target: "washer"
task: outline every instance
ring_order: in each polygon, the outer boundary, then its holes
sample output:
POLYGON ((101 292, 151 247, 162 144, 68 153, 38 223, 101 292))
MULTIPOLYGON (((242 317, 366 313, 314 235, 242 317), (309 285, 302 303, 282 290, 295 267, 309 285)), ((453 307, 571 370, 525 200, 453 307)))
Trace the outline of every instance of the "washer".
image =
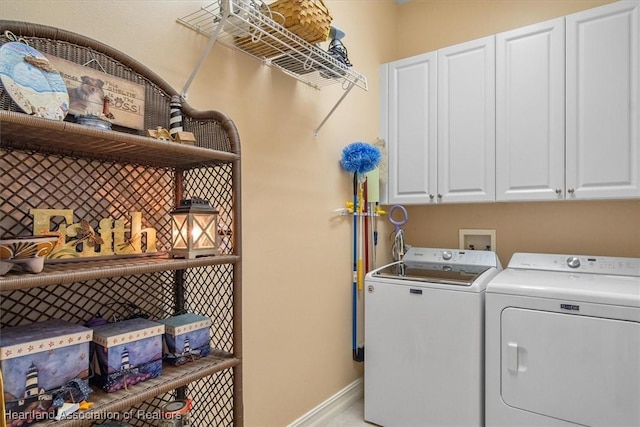
POLYGON ((484 374, 484 296, 487 283, 502 269, 495 252, 429 248, 410 248, 400 262, 393 263, 368 273, 365 279, 364 315, 365 321, 365 385, 364 400, 365 420, 382 426, 481 426, 484 418, 483 382, 484 374))
POLYGON ((515 253, 505 270, 496 276, 488 285, 486 296, 486 426, 523 426, 640 426, 640 258, 626 258, 545 254, 515 253))

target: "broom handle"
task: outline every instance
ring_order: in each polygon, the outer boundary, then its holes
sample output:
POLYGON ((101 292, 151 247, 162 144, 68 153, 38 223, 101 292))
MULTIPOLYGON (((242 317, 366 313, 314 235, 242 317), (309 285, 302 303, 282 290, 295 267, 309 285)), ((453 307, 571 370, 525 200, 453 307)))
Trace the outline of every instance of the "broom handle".
POLYGON ((358 181, 357 172, 354 172, 353 185, 354 198, 353 203, 353 261, 352 296, 352 344, 353 356, 355 360, 357 349, 357 287, 358 286, 357 267, 358 233, 357 234, 358 220, 357 210, 358 194, 358 181))
POLYGON ((369 258, 369 240, 370 230, 369 215, 370 215, 368 199, 368 188, 367 179, 364 183, 363 200, 363 210, 365 214, 369 214, 363 217, 364 227, 364 247, 363 247, 365 258, 364 271, 365 275, 369 270, 370 265, 369 258))

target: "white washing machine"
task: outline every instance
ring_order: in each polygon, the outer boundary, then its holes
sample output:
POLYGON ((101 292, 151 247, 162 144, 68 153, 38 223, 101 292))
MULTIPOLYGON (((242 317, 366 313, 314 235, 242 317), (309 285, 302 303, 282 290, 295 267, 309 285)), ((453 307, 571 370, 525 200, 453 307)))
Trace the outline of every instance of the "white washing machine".
POLYGON ((365 281, 364 314, 365 321, 364 402, 365 420, 379 425, 399 427, 442 426, 483 426, 484 412, 483 392, 484 388, 484 295, 487 284, 502 268, 494 252, 447 249, 410 248, 400 262, 387 265, 367 274, 365 281))
POLYGON ((486 425, 511 427, 576 426, 640 427, 640 258, 626 258, 517 253, 513 255, 508 267, 489 283, 486 294, 486 425))

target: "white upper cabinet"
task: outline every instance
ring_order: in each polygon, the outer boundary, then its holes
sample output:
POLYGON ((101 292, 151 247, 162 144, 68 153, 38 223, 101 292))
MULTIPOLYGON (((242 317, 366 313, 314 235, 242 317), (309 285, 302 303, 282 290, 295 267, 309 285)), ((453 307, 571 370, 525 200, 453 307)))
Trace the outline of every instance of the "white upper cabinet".
POLYGON ((447 202, 468 202, 493 201, 495 196, 495 44, 493 36, 382 65, 381 71, 382 91, 382 127, 388 143, 389 154, 388 203, 415 204, 427 204, 447 202))
POLYGON ((564 17, 498 34, 496 38, 496 201, 521 200, 555 200, 565 198, 565 160, 564 156, 565 130, 564 126, 565 94, 565 60, 564 17))
POLYGON ((569 198, 590 199, 640 197, 639 171, 640 167, 640 65, 640 34, 639 30, 640 2, 627 0, 566 16, 566 90, 566 185, 569 198))
POLYGON ((436 66, 436 52, 429 53, 385 64, 381 67, 381 81, 383 85, 381 110, 383 135, 386 134, 388 149, 388 204, 425 204, 435 201, 436 185, 436 66))
POLYGON ((388 203, 421 204, 463 202, 640 198, 640 0, 623 0, 611 4, 382 65, 382 84, 381 129, 389 147, 388 203))
POLYGON ((475 202, 495 200, 495 37, 490 36, 438 50, 438 128, 437 145, 438 167, 437 193, 438 202, 475 202))

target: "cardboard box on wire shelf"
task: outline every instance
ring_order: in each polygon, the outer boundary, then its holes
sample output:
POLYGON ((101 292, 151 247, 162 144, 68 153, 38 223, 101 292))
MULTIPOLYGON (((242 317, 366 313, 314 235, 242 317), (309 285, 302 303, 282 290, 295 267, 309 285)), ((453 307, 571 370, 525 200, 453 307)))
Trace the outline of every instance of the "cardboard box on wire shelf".
POLYGON ((211 319, 205 316, 192 313, 186 313, 166 319, 159 320, 165 327, 163 346, 163 357, 166 362, 173 365, 181 365, 190 361, 209 355, 211 351, 210 346, 211 335, 210 333, 211 319))
POLYGON ((46 321, 11 327, 1 328, 0 333, 0 368, 2 376, 6 409, 5 415, 8 426, 29 424, 34 421, 51 419, 55 408, 54 401, 84 400, 90 391, 88 386, 90 343, 92 339, 92 330, 88 328, 58 319, 52 319, 46 321))
POLYGON ((94 327, 92 364, 94 371, 92 382, 107 392, 114 392, 132 385, 160 376, 162 372, 162 335, 164 331, 164 325, 141 318, 136 318, 94 327))

